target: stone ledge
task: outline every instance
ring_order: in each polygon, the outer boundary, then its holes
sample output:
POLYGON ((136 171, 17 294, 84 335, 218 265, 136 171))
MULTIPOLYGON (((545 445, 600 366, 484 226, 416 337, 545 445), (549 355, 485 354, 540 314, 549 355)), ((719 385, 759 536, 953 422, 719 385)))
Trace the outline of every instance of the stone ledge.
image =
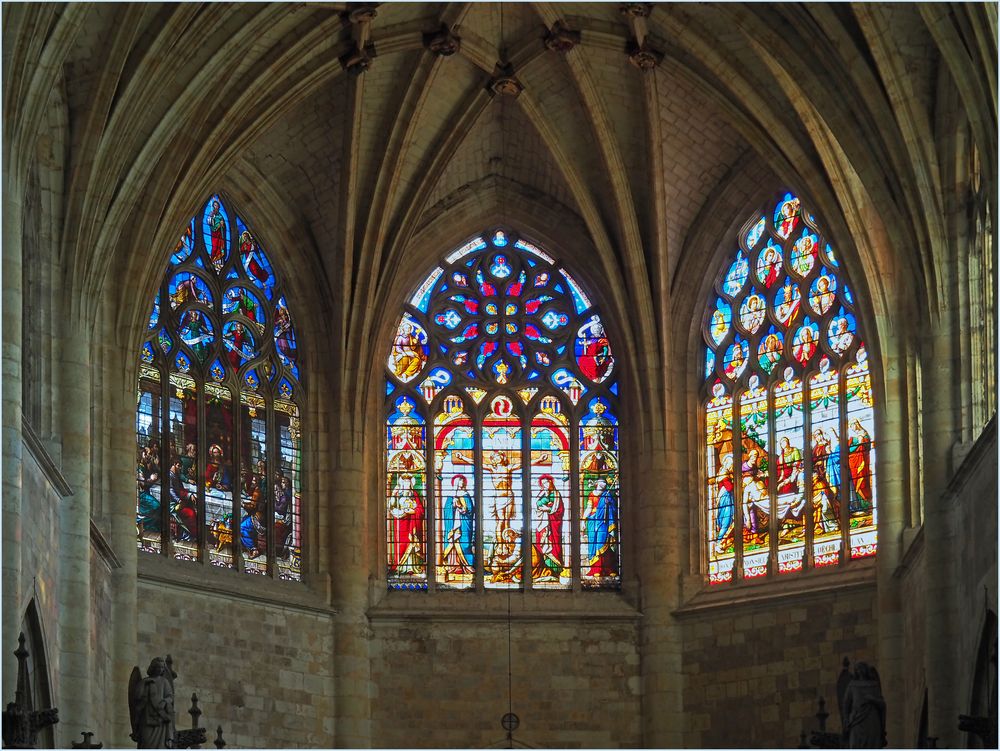
POLYGON ((62 497, 68 497, 74 494, 72 489, 41 440, 28 420, 22 415, 21 423, 23 444, 35 460, 44 475, 62 497))
POLYGON ((680 618, 718 609, 745 606, 755 607, 764 604, 794 598, 795 603, 814 598, 821 598, 840 592, 852 592, 877 589, 875 558, 867 558, 850 564, 844 571, 838 567, 831 571, 792 575, 788 578, 736 585, 722 585, 723 591, 704 589, 693 596, 680 607, 672 611, 673 616, 680 618))
POLYGON ((90 536, 91 544, 98 554, 109 570, 121 568, 122 563, 107 539, 92 517, 90 520, 90 536))
POLYGON ((980 463, 991 458, 996 461, 997 416, 995 412, 993 416, 988 422, 967 452, 960 465, 954 473, 946 488, 946 492, 954 494, 957 498, 969 479, 977 474, 975 470, 980 463))
POLYGON ((298 582, 277 581, 230 570, 222 570, 195 562, 173 560, 163 556, 139 552, 137 563, 137 577, 140 583, 145 582, 200 593, 224 596, 245 603, 257 603, 305 612, 329 616, 336 616, 338 612, 325 602, 322 596, 298 582))
POLYGON ((368 616, 372 621, 419 620, 447 621, 505 621, 509 618, 513 621, 638 621, 644 616, 617 592, 511 592, 509 614, 507 592, 388 592, 382 601, 368 610, 368 616))

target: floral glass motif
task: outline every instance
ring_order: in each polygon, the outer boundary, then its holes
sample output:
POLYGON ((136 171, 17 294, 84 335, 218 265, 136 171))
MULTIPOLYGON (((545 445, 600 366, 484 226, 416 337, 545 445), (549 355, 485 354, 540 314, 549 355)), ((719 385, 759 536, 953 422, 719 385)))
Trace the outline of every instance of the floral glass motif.
POLYGON ((845 271, 819 225, 791 192, 764 210, 764 226, 756 213, 737 237, 741 244, 719 274, 705 320, 704 401, 706 506, 704 515, 707 575, 711 585, 785 575, 873 555, 877 551, 874 418, 871 380, 855 290, 848 288, 845 271), (732 333, 732 311, 739 311, 737 333, 732 333))
POLYGON ((301 580, 301 434, 298 399, 300 375, 295 330, 276 273, 256 237, 224 197, 215 194, 189 223, 173 251, 156 295, 148 327, 150 338, 141 345, 137 401, 137 543, 140 550, 263 576, 301 580))
POLYGON ((389 589, 572 589, 575 583, 590 589, 621 586, 618 451, 618 366, 604 321, 582 286, 551 254, 504 228, 494 228, 450 251, 417 288, 399 315, 386 362, 386 572, 389 589))

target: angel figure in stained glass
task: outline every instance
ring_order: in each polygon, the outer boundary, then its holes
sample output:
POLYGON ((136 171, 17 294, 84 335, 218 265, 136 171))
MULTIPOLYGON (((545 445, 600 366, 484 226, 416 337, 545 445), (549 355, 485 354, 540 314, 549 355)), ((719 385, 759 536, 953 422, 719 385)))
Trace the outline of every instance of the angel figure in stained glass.
POLYGON ((262 285, 269 279, 270 275, 258 259, 258 249, 255 240, 248 230, 244 230, 240 237, 240 245, 239 247, 241 259, 245 270, 262 285))

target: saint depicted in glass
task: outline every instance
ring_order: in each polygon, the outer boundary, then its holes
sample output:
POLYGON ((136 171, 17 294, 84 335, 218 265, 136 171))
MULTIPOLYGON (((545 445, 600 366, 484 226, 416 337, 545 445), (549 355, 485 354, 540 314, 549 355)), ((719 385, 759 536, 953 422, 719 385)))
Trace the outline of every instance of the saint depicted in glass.
POLYGON ((844 563, 876 552, 875 448, 872 388, 861 318, 845 273, 813 215, 803 209, 798 198, 789 193, 748 220, 737 236, 739 247, 720 273, 708 306, 704 326, 705 358, 698 363, 704 374, 704 402, 707 512, 704 516, 708 580, 713 584, 755 579, 844 563))
POLYGON ((573 587, 618 587, 621 579, 617 395, 618 366, 606 324, 582 287, 550 253, 506 230, 494 228, 452 250, 419 286, 396 320, 386 358, 386 574, 391 589, 569 589, 573 587))
POLYGON ((141 346, 136 430, 138 451, 136 524, 139 549, 253 574, 301 580, 301 432, 299 422, 299 365, 294 328, 277 276, 256 237, 223 197, 215 194, 182 232, 154 300, 145 343, 141 346))

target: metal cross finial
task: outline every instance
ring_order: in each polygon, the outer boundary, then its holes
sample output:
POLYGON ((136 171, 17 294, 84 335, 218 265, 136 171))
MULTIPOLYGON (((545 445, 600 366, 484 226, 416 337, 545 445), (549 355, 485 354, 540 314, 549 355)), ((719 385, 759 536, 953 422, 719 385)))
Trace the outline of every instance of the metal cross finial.
POLYGON ((103 748, 103 743, 93 744, 91 740, 94 735, 94 732, 84 731, 81 733, 85 739, 81 742, 72 742, 71 746, 75 749, 99 749, 103 748))
POLYGON ((223 729, 220 724, 217 728, 217 736, 214 743, 217 749, 223 749, 227 744, 223 737, 223 729))
POLYGON ((198 706, 198 699, 196 693, 192 693, 191 698, 191 707, 188 711, 192 719, 192 728, 198 728, 198 719, 201 715, 202 711, 198 706))

